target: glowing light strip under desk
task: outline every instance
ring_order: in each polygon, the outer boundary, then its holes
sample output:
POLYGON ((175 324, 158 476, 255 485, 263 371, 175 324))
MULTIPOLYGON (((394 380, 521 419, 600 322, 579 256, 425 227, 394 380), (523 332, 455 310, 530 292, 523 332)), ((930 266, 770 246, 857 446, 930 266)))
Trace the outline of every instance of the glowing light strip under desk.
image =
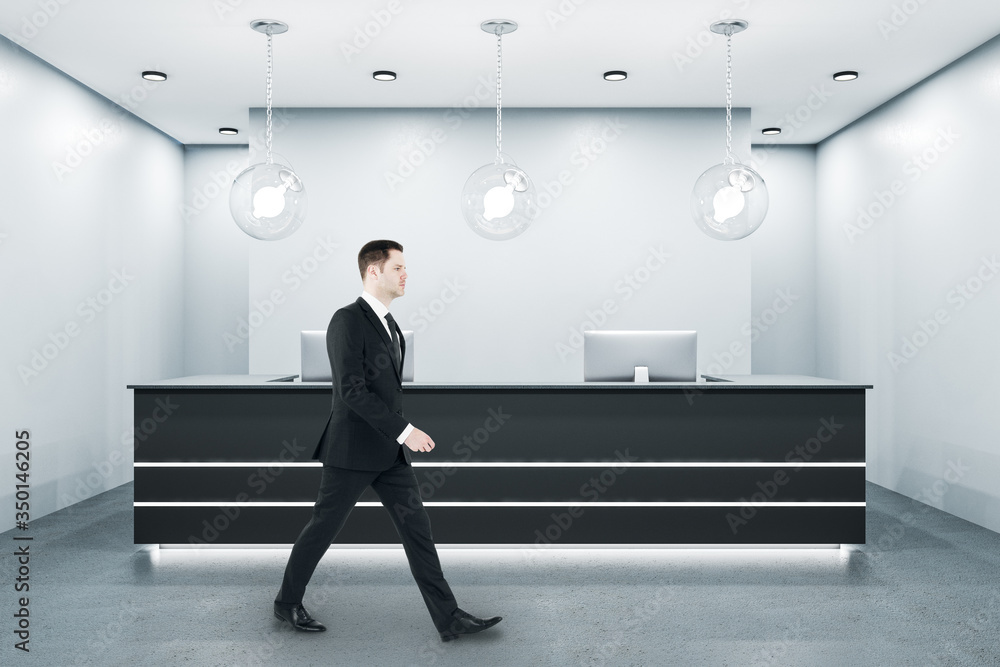
MULTIPOLYGON (((585 501, 516 501, 494 502, 464 501, 423 502, 424 507, 620 507, 743 507, 748 506, 759 507, 866 507, 866 502, 771 502, 755 503, 750 501, 720 502, 691 502, 653 501, 649 502, 627 501, 618 502, 608 501, 589 502, 585 501)), ((133 502, 133 507, 313 507, 315 502, 186 502, 150 502, 133 502)), ((382 503, 373 501, 356 502, 356 507, 382 507, 382 503)))
MULTIPOLYGON (((601 462, 417 462, 412 463, 413 468, 434 467, 547 467, 574 468, 593 467, 597 468, 618 467, 680 468, 703 467, 728 468, 732 467, 745 468, 756 467, 805 468, 809 467, 824 468, 866 468, 866 462, 733 462, 729 461, 717 462, 625 462, 616 460, 601 462)), ((199 468, 222 467, 228 468, 251 467, 323 467, 319 461, 303 462, 289 462, 261 461, 259 462, 134 462, 134 468, 199 468)))

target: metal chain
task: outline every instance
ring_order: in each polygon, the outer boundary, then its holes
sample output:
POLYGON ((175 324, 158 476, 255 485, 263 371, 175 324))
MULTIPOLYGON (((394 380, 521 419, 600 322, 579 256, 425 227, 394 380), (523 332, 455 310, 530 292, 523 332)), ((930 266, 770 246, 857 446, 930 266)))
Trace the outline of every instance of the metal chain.
POLYGON ((498 25, 496 29, 497 41, 497 78, 496 89, 497 105, 496 128, 496 142, 497 156, 496 160, 499 164, 501 160, 501 97, 502 52, 502 41, 503 27, 498 25))
POLYGON ((732 27, 726 29, 727 47, 726 76, 726 155, 725 162, 731 164, 736 162, 731 146, 732 140, 732 57, 731 53, 732 35, 732 27))
POLYGON ((267 39, 267 58, 266 81, 266 133, 265 137, 266 147, 266 163, 271 165, 272 161, 272 73, 273 66, 272 51, 272 31, 269 26, 266 31, 267 39))

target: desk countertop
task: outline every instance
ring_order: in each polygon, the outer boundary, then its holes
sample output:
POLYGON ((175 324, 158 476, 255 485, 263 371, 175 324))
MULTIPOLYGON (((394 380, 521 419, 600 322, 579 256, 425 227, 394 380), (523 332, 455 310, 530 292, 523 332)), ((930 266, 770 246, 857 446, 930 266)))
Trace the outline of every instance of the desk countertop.
MULTIPOLYGON (((869 389, 873 386, 799 375, 703 375, 704 381, 692 382, 663 382, 635 383, 631 382, 523 383, 472 382, 464 383, 403 383, 404 389, 414 390, 611 390, 683 390, 782 389, 869 389)), ((195 389, 200 390, 223 389, 254 389, 281 390, 330 389, 330 382, 299 382, 296 375, 262 375, 200 375, 127 385, 129 389, 150 390, 195 389)))

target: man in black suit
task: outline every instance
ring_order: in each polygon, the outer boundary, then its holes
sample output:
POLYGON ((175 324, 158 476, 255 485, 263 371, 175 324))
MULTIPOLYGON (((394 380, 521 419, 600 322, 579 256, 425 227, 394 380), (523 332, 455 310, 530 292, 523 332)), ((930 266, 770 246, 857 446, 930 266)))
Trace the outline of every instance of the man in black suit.
POLYGON ((327 346, 332 369, 333 402, 330 417, 312 458, 323 461, 320 489, 312 517, 294 544, 274 606, 275 616, 301 631, 323 632, 326 628, 311 617, 302 604, 305 588, 322 556, 326 553, 363 491, 371 485, 388 511, 401 538, 411 571, 443 642, 483 630, 497 624, 502 617, 481 619, 461 610, 443 576, 428 517, 419 499, 418 483, 412 469, 410 452, 429 452, 435 447, 432 438, 403 419, 401 375, 405 346, 401 332, 387 309, 392 300, 403 295, 407 276, 400 243, 380 239, 365 244, 357 256, 364 289, 360 299, 334 312, 327 333, 327 346), (407 507, 408 512, 394 512, 395 507, 407 507))

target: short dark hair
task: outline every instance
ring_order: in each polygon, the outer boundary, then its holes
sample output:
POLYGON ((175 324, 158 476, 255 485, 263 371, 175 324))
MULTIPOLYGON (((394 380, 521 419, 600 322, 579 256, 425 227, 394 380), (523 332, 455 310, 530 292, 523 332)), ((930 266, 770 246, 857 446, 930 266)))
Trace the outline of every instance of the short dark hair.
POLYGON ((362 280, 364 281, 367 268, 374 263, 380 271, 384 270, 385 263, 389 258, 389 251, 393 249, 403 253, 403 246, 397 242, 390 240, 374 240, 365 244, 358 253, 358 265, 362 280))

